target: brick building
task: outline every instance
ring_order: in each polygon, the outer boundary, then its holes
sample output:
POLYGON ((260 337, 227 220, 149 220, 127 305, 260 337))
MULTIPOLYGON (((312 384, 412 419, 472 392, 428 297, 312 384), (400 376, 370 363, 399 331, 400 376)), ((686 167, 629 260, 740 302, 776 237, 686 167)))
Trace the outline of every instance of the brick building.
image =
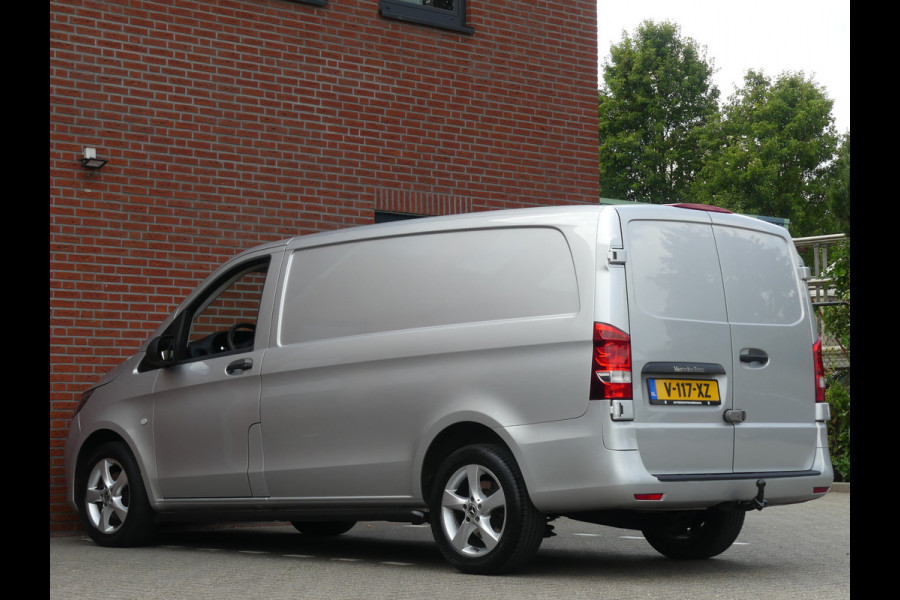
POLYGON ((256 244, 314 231, 366 224, 397 214, 444 214, 513 207, 597 202, 597 53, 596 0, 434 0, 425 4, 412 0, 50 0, 50 531, 76 530, 78 518, 65 506, 62 449, 69 421, 81 392, 137 347, 192 288, 227 257, 256 244), (86 147, 108 162, 98 171, 81 166, 86 147))

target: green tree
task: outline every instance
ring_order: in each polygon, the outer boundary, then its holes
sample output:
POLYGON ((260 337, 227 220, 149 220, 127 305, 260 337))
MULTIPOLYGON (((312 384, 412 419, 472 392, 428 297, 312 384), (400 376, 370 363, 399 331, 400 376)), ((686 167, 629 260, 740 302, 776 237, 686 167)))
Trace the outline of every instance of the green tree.
POLYGON ((721 118, 707 127, 704 137, 708 152, 704 166, 691 190, 695 201, 718 205, 739 212, 789 218, 793 236, 804 236, 830 232, 822 231, 827 213, 826 191, 830 180, 826 175, 838 147, 832 112, 833 101, 827 97, 825 90, 802 73, 782 73, 774 82, 760 72, 749 70, 745 76, 744 87, 731 96, 723 109, 721 118))
POLYGON ((825 308, 822 314, 826 330, 835 337, 845 350, 849 353, 850 347, 850 329, 851 321, 850 304, 851 288, 850 277, 851 273, 850 242, 849 238, 829 249, 829 263, 826 276, 832 279, 834 287, 834 300, 847 302, 845 304, 825 308))
MULTIPOLYGON (((837 370, 831 374, 826 392, 826 398, 831 408, 831 420, 828 425, 829 437, 829 446, 833 464, 838 478, 844 481, 850 481, 850 372, 848 368, 837 370)), ((850 352, 851 330, 850 291, 851 287, 850 270, 850 238, 831 248, 829 252, 829 265, 826 275, 834 281, 835 300, 844 300, 846 304, 823 308, 822 313, 826 332, 835 339, 849 360, 850 352)), ((846 154, 849 158, 849 147, 846 154)))
POLYGON ((831 420, 828 425, 829 449, 835 474, 835 480, 849 482, 851 477, 850 440, 850 415, 851 401, 850 386, 838 381, 832 381, 826 391, 826 396, 831 412, 831 420))
POLYGON ((601 196, 645 202, 662 203, 685 200, 688 188, 702 162, 700 133, 704 125, 717 115, 719 92, 712 82, 713 62, 707 59, 705 50, 690 38, 681 37, 679 25, 667 22, 644 21, 630 37, 624 32, 620 43, 612 46, 603 70, 603 84, 599 92, 599 153, 601 196))
POLYGON ((837 158, 832 165, 830 171, 830 182, 826 192, 826 199, 830 233, 844 233, 850 236, 850 132, 848 131, 842 138, 837 154, 837 158))

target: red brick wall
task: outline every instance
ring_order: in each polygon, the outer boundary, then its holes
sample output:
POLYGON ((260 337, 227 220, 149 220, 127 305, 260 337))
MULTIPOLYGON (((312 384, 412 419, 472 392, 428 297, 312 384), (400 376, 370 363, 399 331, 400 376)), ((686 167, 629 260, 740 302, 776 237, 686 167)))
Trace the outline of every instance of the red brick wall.
POLYGON ((137 347, 194 286, 227 257, 246 247, 300 233, 371 223, 375 210, 437 214, 534 205, 594 202, 598 196, 596 106, 596 0, 469 0, 467 24, 476 31, 470 35, 379 18, 376 0, 330 0, 325 8, 282 0, 164 0, 152 1, 50 0, 50 451, 51 531, 76 530, 76 518, 65 505, 62 451, 68 423, 81 392, 137 347), (83 147, 93 147, 110 163, 93 175, 79 166, 83 147))

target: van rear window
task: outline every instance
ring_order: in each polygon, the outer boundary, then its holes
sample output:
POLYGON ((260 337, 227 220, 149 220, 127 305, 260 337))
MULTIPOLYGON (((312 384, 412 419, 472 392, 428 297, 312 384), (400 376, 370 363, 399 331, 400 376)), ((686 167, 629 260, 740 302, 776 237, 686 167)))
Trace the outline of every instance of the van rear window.
POLYGON ((801 300, 802 292, 799 286, 792 250, 784 238, 758 231, 718 225, 715 229, 727 298, 727 306, 730 323, 740 323, 785 325, 797 322, 804 315, 801 300))
POLYGON ((716 322, 759 324, 792 324, 803 316, 802 291, 799 286, 791 249, 784 238, 758 230, 694 222, 636 220, 629 223, 629 260, 632 265, 635 298, 641 311, 650 315, 666 318, 716 322))
POLYGON ((566 239, 559 230, 548 228, 504 228, 497 229, 445 232, 366 240, 298 250, 291 256, 285 293, 282 301, 279 343, 283 345, 310 341, 416 328, 576 313, 580 307, 573 260, 566 239))
POLYGON ((629 222, 629 260, 634 281, 634 294, 641 312, 651 315, 666 318, 719 322, 727 322, 721 274, 711 225, 704 223, 648 220, 629 222))

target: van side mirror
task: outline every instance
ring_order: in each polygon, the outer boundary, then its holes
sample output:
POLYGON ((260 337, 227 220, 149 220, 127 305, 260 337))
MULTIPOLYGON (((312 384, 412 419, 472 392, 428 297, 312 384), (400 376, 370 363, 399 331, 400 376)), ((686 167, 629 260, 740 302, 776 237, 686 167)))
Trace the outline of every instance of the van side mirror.
POLYGON ((143 371, 158 368, 162 368, 173 364, 175 355, 174 348, 175 345, 174 336, 168 335, 162 335, 151 340, 148 345, 145 355, 139 366, 139 371, 143 371))

